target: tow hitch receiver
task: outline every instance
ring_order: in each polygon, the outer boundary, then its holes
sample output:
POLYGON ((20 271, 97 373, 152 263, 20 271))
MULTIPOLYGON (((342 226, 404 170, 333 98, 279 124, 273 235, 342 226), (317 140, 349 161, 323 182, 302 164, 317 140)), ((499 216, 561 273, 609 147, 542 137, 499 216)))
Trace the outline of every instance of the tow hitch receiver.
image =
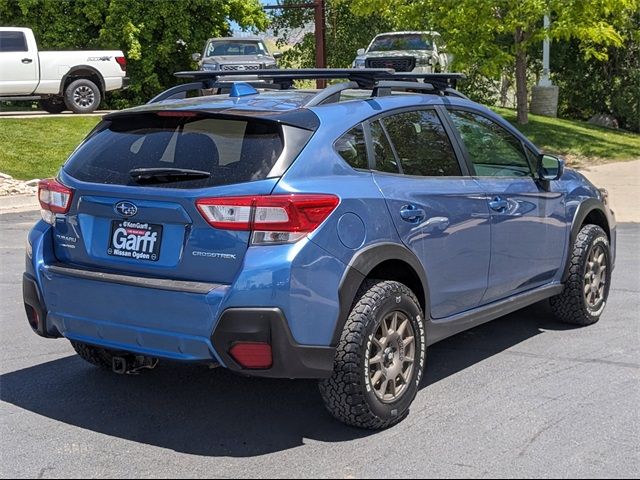
POLYGON ((112 360, 112 369, 114 373, 124 375, 124 374, 133 375, 139 374, 141 370, 150 370, 156 368, 159 359, 150 357, 130 355, 124 356, 115 356, 112 360))

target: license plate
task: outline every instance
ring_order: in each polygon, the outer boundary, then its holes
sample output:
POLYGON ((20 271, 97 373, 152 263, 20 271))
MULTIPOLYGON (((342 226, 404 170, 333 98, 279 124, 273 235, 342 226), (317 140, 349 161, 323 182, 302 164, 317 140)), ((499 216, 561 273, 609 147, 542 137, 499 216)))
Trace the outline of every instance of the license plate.
POLYGON ((107 251, 108 255, 139 260, 150 261, 159 261, 160 249, 162 237, 162 225, 158 225, 132 221, 128 220, 113 220, 111 226, 111 235, 109 243, 109 247, 107 251))

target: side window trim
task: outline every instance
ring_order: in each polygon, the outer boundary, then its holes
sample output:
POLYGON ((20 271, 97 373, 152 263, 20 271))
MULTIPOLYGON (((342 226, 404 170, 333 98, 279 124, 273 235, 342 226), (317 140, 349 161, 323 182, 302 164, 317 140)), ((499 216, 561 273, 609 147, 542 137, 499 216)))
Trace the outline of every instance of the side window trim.
POLYGON ((399 175, 404 175, 403 167, 396 149, 394 143, 392 142, 386 127, 383 121, 384 117, 382 117, 376 120, 380 125, 384 135, 390 147, 395 160, 399 170, 399 175))
POLYGON ((469 161, 470 159, 466 150, 466 148, 459 137, 456 129, 451 120, 446 107, 440 104, 436 109, 437 114, 448 136, 456 157, 460 166, 462 172, 462 176, 466 176, 468 177, 472 176, 476 172, 472 169, 473 167, 469 161))
POLYGON ((364 120, 361 124, 363 131, 365 142, 367 158, 368 167, 370 171, 375 171, 375 153, 372 138, 369 120, 364 120))
MULTIPOLYGON (((479 110, 465 106, 447 106, 445 109, 447 117, 447 122, 452 126, 456 140, 460 145, 464 152, 464 155, 472 176, 476 177, 480 177, 477 173, 468 151, 460 134, 454 124, 449 113, 451 111, 465 111, 482 117, 488 120, 500 128, 515 140, 520 146, 522 154, 529 167, 531 178, 535 180, 536 178, 535 174, 536 170, 531 164, 529 157, 526 153, 525 149, 528 147, 520 138, 494 120, 479 110)), ((490 177, 493 178, 523 178, 516 176, 505 176, 503 177, 490 177)))

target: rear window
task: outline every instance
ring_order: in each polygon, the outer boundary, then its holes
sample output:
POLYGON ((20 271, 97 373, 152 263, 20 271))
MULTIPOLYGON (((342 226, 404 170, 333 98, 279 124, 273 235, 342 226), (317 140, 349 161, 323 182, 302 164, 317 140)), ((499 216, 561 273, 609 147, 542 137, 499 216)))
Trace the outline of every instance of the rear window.
POLYGON ((152 186, 176 188, 200 188, 268 179, 283 149, 283 142, 279 125, 271 122, 236 120, 198 116, 194 117, 176 117, 147 114, 142 116, 126 117, 107 121, 92 134, 72 155, 64 167, 65 172, 83 182, 124 185, 141 185, 132 173, 140 169, 188 170, 209 173, 206 177, 183 178, 178 176, 143 182, 145 186, 152 186))

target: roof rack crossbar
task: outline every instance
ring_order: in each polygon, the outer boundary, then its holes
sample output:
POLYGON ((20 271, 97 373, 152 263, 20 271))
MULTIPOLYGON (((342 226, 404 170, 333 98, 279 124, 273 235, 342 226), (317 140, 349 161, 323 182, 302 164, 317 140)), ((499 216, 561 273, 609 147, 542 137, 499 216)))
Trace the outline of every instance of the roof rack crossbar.
POLYGON ((360 88, 372 88, 376 81, 383 78, 391 79, 395 71, 391 69, 310 69, 267 69, 256 71, 196 71, 178 72, 174 75, 179 78, 187 78, 201 80, 207 79, 217 81, 225 77, 244 77, 248 76, 262 80, 270 80, 274 83, 288 84, 290 85, 296 80, 321 80, 344 79, 357 82, 360 88))
POLYGON ((188 91, 214 89, 219 93, 232 88, 234 81, 243 81, 244 77, 250 77, 244 82, 258 89, 285 90, 293 87, 293 82, 297 80, 319 80, 346 79, 348 82, 330 86, 319 92, 305 105, 314 106, 339 100, 341 91, 348 89, 373 89, 373 96, 381 96, 390 94, 392 90, 430 91, 435 93, 466 98, 455 89, 458 80, 466 78, 462 73, 425 73, 399 72, 389 69, 266 69, 258 71, 186 71, 174 73, 176 77, 195 80, 195 81, 170 88, 153 98, 147 103, 151 104, 174 98, 185 98, 188 91))

